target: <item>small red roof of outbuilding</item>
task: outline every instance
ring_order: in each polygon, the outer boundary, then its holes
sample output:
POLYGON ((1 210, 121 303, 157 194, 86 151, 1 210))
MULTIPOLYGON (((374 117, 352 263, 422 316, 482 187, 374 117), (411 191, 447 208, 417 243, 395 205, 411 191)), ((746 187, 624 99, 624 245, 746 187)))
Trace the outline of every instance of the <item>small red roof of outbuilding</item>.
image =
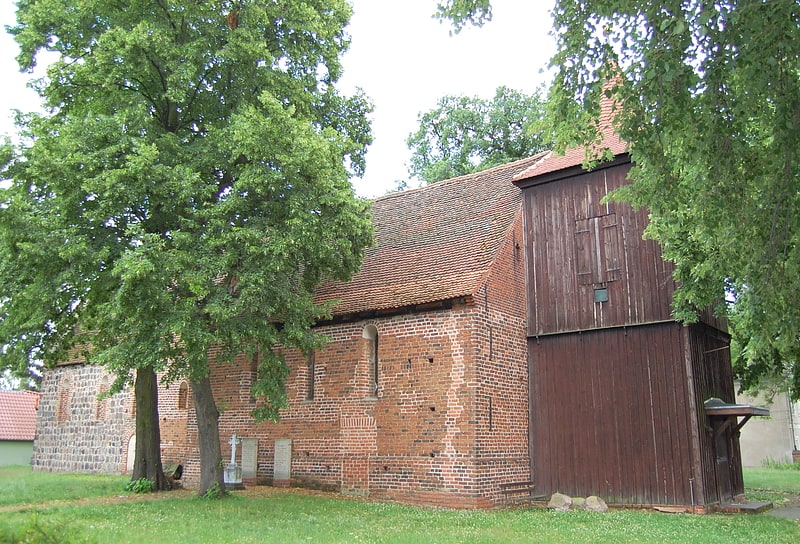
POLYGON ((15 441, 34 441, 36 425, 36 412, 38 407, 40 396, 39 392, 23 391, 0 391, 0 440, 15 441))

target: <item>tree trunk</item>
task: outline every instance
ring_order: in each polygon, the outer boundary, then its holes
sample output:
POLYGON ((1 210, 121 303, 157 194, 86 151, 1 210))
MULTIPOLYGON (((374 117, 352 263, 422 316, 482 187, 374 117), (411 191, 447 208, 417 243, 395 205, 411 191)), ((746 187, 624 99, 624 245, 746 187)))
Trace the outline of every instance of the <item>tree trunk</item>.
POLYGON ((203 495, 217 483, 220 489, 224 489, 222 459, 218 425, 219 413, 214 398, 209 377, 205 377, 200 380, 191 382, 191 386, 197 419, 200 460, 200 484, 199 495, 203 495))
POLYGON ((160 448, 161 444, 158 405, 157 375, 151 367, 137 368, 135 383, 135 397, 136 439, 135 458, 132 476, 132 482, 144 477, 155 484, 154 490, 167 490, 167 482, 163 472, 160 448))

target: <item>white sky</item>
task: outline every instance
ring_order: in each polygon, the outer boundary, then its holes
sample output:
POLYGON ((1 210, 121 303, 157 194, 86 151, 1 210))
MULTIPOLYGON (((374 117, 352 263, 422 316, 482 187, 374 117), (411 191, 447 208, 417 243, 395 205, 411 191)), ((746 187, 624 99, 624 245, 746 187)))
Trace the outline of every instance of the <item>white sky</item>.
MULTIPOLYGON (((492 0, 494 19, 482 28, 466 28, 459 34, 450 35, 451 26, 432 19, 437 0, 405 0, 401 2, 389 2, 385 0, 351 0, 355 11, 350 25, 351 47, 343 59, 345 72, 339 88, 349 94, 358 86, 373 100, 375 108, 372 118, 374 142, 368 151, 366 173, 363 179, 353 179, 354 186, 358 195, 369 197, 380 196, 395 187, 398 180, 406 180, 410 154, 405 142, 409 134, 418 128, 418 114, 434 108, 438 99, 445 95, 464 95, 491 98, 496 88, 502 85, 531 93, 549 78, 543 73, 555 48, 550 15, 554 0, 492 0)), ((32 111, 38 107, 38 97, 25 86, 29 75, 19 73, 15 58, 18 50, 10 35, 0 31, 0 134, 13 134, 12 110, 32 111)), ((0 25, 14 24, 14 0, 0 0, 0 25)))

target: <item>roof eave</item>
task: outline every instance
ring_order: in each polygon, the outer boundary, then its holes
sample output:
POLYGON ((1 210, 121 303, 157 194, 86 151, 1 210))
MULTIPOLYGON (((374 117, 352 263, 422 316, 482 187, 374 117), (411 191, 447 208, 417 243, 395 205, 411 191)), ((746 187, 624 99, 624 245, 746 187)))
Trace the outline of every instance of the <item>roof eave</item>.
POLYGON ((529 176, 516 179, 512 182, 521 189, 550 183, 585 174, 588 172, 594 172, 630 163, 631 158, 629 153, 623 153, 615 156, 612 160, 601 163, 590 169, 584 169, 582 165, 574 165, 558 170, 548 172, 537 176, 534 170, 529 176))
POLYGON ((335 324, 361 321, 370 319, 425 312, 451 309, 460 306, 469 306, 474 304, 474 297, 470 294, 465 294, 445 299, 437 300, 409 305, 351 312, 336 314, 335 312, 331 319, 317 322, 316 326, 325 326, 335 324))

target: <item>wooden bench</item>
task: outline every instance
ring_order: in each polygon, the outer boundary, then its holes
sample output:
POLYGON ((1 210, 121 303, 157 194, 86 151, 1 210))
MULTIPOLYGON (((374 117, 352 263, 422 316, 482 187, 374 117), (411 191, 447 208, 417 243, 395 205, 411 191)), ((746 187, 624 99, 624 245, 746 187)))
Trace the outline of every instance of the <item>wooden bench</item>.
POLYGON ((523 481, 521 482, 512 482, 499 484, 499 488, 504 500, 505 505, 523 502, 530 502, 535 498, 533 492, 535 485, 530 481, 523 481))

